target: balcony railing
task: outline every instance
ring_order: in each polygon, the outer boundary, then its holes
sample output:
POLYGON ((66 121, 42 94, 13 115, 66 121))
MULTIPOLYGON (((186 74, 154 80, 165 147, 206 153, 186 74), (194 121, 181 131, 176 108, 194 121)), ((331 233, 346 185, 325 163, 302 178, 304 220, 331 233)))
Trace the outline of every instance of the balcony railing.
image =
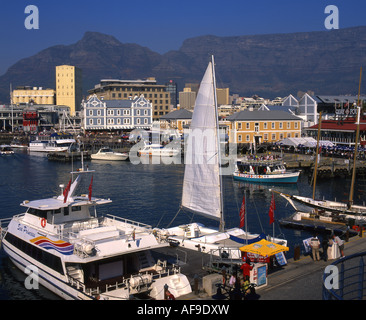
POLYGON ((328 273, 326 268, 323 278, 323 293, 322 291, 323 300, 362 300, 366 299, 366 271, 365 267, 366 257, 366 252, 363 252, 340 259, 331 264, 328 273))

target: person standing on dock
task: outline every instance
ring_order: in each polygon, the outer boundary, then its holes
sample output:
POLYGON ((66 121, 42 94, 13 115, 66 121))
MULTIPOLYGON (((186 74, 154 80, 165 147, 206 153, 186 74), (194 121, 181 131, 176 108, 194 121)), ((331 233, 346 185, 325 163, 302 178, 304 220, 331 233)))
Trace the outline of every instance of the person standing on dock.
POLYGON ((319 250, 320 246, 320 242, 317 236, 313 236, 310 241, 310 245, 312 249, 312 252, 313 260, 320 261, 320 255, 319 250))
POLYGON ((338 244, 340 251, 341 256, 342 258, 345 257, 344 254, 344 241, 339 238, 339 237, 334 234, 333 235, 333 241, 337 244, 338 244))
POLYGON ((322 247, 323 251, 322 256, 323 260, 326 261, 328 260, 328 254, 329 240, 327 235, 324 235, 322 242, 322 247))
POLYGON ((249 264, 247 258, 243 263, 241 267, 240 266, 241 271, 242 269, 243 275, 244 280, 246 276, 249 276, 250 278, 250 272, 253 268, 254 267, 249 264))

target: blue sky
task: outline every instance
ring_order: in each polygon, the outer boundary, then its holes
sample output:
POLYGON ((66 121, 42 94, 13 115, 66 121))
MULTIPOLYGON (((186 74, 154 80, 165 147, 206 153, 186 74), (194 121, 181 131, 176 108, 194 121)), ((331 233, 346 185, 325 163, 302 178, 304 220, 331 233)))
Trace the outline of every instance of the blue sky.
POLYGON ((161 53, 179 49, 185 39, 202 35, 230 36, 259 34, 325 31, 324 21, 327 16, 324 11, 328 5, 336 5, 339 10, 339 28, 344 28, 365 25, 366 0, 258 0, 254 1, 242 0, 154 0, 126 1, 126 0, 82 1, 22 0, 1 0, 0 13, 0 33, 1 37, 0 60, 0 75, 6 72, 7 68, 22 58, 28 57, 50 46, 61 44, 71 44, 77 42, 86 31, 96 31, 112 35, 124 43, 136 43, 161 53), (39 10, 39 30, 27 30, 23 24, 27 16, 24 11, 28 5, 36 5, 39 10))

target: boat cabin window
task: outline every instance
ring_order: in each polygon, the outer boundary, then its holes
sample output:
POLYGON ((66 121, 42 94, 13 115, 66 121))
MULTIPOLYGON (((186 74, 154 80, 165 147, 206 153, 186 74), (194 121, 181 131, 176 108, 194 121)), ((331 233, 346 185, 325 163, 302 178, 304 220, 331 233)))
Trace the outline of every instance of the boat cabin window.
POLYGON ((47 213, 48 211, 41 210, 33 208, 29 208, 27 212, 38 217, 43 218, 47 218, 47 213))
POLYGON ((71 209, 72 212, 79 211, 81 211, 81 206, 72 206, 71 209))
POLYGON ((64 215, 65 216, 69 215, 69 208, 68 207, 64 207, 63 209, 64 215))

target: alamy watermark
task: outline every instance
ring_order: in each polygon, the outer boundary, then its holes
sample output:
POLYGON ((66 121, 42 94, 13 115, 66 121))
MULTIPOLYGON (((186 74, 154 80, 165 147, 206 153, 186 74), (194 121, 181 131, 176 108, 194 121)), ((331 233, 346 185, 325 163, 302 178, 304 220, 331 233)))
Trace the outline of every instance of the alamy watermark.
POLYGON ((335 289, 335 290, 339 289, 339 271, 337 266, 333 265, 329 265, 325 268, 324 273, 324 275, 328 275, 324 278, 324 287, 329 290, 335 289))
POLYGON ((37 267, 33 265, 30 265, 26 267, 24 271, 28 276, 25 280, 24 283, 25 288, 29 290, 38 290, 39 288, 39 272, 37 267))
POLYGON ((24 25, 27 30, 38 29, 39 29, 39 10, 37 6, 33 5, 28 5, 25 9, 24 13, 27 15, 27 16, 24 22, 24 25))
POLYGON ((170 136, 167 143, 163 146, 164 141, 161 141, 161 131, 158 129, 152 132, 151 137, 147 131, 133 130, 130 135, 130 141, 135 143, 131 148, 129 152, 129 159, 131 163, 136 165, 141 164, 173 164, 198 165, 214 165, 221 164, 221 175, 230 175, 233 173, 235 164, 237 159, 237 143, 228 143, 225 139, 226 134, 225 130, 203 129, 186 130, 184 133, 184 144, 182 144, 182 140, 180 136, 176 134, 170 136), (144 155, 144 150, 149 148, 153 148, 150 153, 156 152, 156 156, 148 153, 144 155), (218 147, 218 135, 220 138, 220 144, 218 147))
POLYGON ((329 15, 325 18, 324 24, 325 28, 329 30, 334 29, 339 29, 339 10, 337 6, 333 5, 328 5, 325 9, 324 13, 329 15))

